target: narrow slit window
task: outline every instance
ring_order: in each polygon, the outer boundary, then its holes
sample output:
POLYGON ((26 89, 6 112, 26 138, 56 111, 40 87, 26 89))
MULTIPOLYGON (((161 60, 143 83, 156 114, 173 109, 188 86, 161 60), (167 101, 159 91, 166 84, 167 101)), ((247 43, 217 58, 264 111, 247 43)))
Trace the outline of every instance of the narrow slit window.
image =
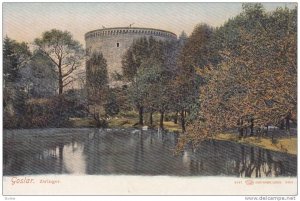
POLYGON ((119 47, 119 43, 117 43, 117 47, 119 47))

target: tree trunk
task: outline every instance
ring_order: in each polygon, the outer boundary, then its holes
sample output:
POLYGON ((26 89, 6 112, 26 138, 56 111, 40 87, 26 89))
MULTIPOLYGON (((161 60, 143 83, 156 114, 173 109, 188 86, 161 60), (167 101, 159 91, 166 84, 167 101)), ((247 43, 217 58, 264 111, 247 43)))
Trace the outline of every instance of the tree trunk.
POLYGON ((284 119, 283 119, 280 124, 280 127, 279 127, 282 131, 284 129, 285 125, 284 119))
POLYGON ((289 137, 290 137, 290 125, 291 113, 289 113, 286 118, 286 130, 289 137))
POLYGON ((94 112, 93 116, 95 121, 96 121, 96 126, 97 128, 101 128, 101 123, 99 114, 94 107, 94 112))
POLYGON ((288 114, 286 118, 286 131, 289 131, 290 129, 290 115, 288 114))
POLYGON ((239 119, 238 123, 239 133, 240 137, 243 137, 243 120, 241 119, 239 119))
POLYGON ((61 60, 59 60, 58 68, 59 70, 59 78, 58 76, 59 82, 59 95, 63 93, 63 77, 62 73, 61 60))
POLYGON ((185 132, 185 117, 184 110, 182 110, 181 113, 181 122, 182 132, 185 132))
POLYGON ((63 78, 59 77, 59 94, 60 96, 63 92, 63 84, 62 79, 63 78))
POLYGON ((178 112, 177 110, 174 118, 174 124, 177 124, 178 122, 178 112))
POLYGON ((164 116, 164 111, 161 111, 160 114, 161 114, 160 117, 160 128, 162 128, 163 129, 164 124, 163 126, 164 116))
POLYGON ((143 106, 140 106, 139 109, 139 125, 143 125, 143 106))
POLYGON ((251 122, 250 127, 250 136, 253 136, 254 132, 254 119, 252 118, 251 117, 250 124, 251 122))
POLYGON ((248 127, 245 127, 245 137, 249 136, 248 135, 248 127))
POLYGON ((153 124, 153 112, 150 112, 149 123, 150 121, 150 125, 152 128, 153 124))
POLYGON ((266 132, 266 136, 268 136, 268 133, 269 129, 267 124, 266 129, 267 127, 266 132))

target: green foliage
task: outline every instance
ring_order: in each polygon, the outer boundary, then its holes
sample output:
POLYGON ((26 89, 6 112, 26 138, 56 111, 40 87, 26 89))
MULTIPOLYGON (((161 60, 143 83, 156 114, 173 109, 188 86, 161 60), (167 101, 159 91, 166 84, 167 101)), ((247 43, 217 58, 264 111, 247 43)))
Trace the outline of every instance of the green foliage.
POLYGON ((63 96, 65 101, 67 101, 69 105, 68 106, 69 109, 66 110, 67 118, 70 118, 83 117, 87 116, 87 112, 85 98, 82 97, 82 90, 80 89, 73 89, 66 91, 66 92, 63 96))
MULTIPOLYGON (((122 64, 124 77, 131 82, 128 92, 128 97, 133 106, 139 110, 141 116, 143 110, 150 113, 159 112, 163 115, 166 112, 177 112, 182 110, 189 111, 193 110, 200 104, 197 104, 199 94, 198 92, 200 83, 196 71, 198 61, 194 60, 195 55, 201 54, 207 52, 208 46, 208 42, 210 38, 212 30, 209 26, 201 25, 201 27, 195 32, 191 38, 187 38, 186 34, 183 32, 178 41, 157 41, 150 37, 149 39, 143 38, 134 42, 123 58, 122 64), (198 40, 199 36, 202 39, 198 40)), ((207 58, 203 58, 201 62, 205 60, 207 58)), ((191 117, 195 117, 194 113, 191 117)))
POLYGON ((34 42, 41 50, 46 51, 46 48, 50 48, 53 52, 50 53, 59 54, 64 53, 65 50, 71 51, 74 53, 82 53, 82 48, 79 42, 73 39, 73 38, 70 32, 66 31, 56 30, 58 29, 54 29, 45 32, 42 34, 42 38, 36 38, 34 42), (60 50, 61 47, 67 48, 64 50, 60 50))
POLYGON ((26 43, 19 43, 6 37, 4 40, 4 48, 3 55, 4 61, 3 65, 4 73, 4 128, 11 128, 47 127, 64 125, 70 116, 78 116, 77 111, 84 111, 83 105, 71 97, 55 96, 58 87, 61 94, 63 88, 72 82, 72 73, 80 64, 80 60, 83 55, 83 50, 78 42, 72 39, 71 33, 55 30, 51 30, 43 34, 42 38, 34 40, 38 48, 32 55, 26 43))
POLYGON ((107 64, 105 58, 104 58, 102 53, 97 52, 93 52, 89 59, 86 62, 86 79, 89 100, 95 103, 100 103, 104 101, 107 94, 108 86, 108 81, 107 64))
POLYGON ((133 42, 132 46, 128 50, 123 57, 122 61, 122 65, 123 75, 126 80, 132 81, 137 72, 138 69, 140 68, 141 64, 150 58, 154 58, 157 60, 163 60, 162 55, 163 57, 162 50, 163 46, 162 42, 156 40, 152 37, 151 36, 148 40, 145 36, 133 42))
POLYGON ((31 54, 29 50, 29 48, 26 43, 22 42, 23 43, 19 43, 7 37, 5 37, 3 43, 3 70, 4 84, 15 83, 20 79, 20 70, 30 58, 31 54))
POLYGON ((105 58, 104 58, 102 53, 97 52, 93 52, 90 58, 86 61, 87 77, 88 83, 93 86, 91 87, 98 88, 102 88, 102 87, 107 85, 108 84, 107 65, 105 58))
POLYGON ((4 87, 3 91, 4 121, 4 126, 9 127, 22 126, 23 115, 26 113, 25 103, 27 99, 27 96, 24 88, 20 82, 22 77, 21 75, 21 71, 29 60, 30 60, 31 54, 28 47, 26 43, 20 43, 13 40, 7 37, 3 40, 3 71, 4 87))
MULTIPOLYGON (((33 128, 56 127, 64 127, 68 126, 69 118, 72 117, 83 117, 82 111, 84 111, 84 105, 80 104, 74 96, 73 92, 68 92, 70 93, 64 95, 54 96, 50 98, 33 98, 28 100, 18 101, 13 102, 18 105, 16 107, 23 107, 23 113, 16 116, 7 115, 4 119, 4 128, 33 128)), ((21 97, 21 95, 18 96, 21 97)))
POLYGON ((78 41, 74 40, 70 32, 66 31, 56 30, 58 29, 53 29, 43 33, 41 38, 36 38, 34 42, 38 49, 40 51, 47 57, 51 60, 56 67, 59 92, 59 94, 62 94, 65 87, 70 84, 73 83, 74 79, 73 72, 81 66, 84 55, 84 51, 81 45, 78 41))
POLYGON ((89 113, 93 115, 93 117, 96 122, 96 127, 107 127, 106 117, 115 115, 118 111, 118 107, 115 101, 115 97, 109 92, 107 66, 106 61, 102 53, 98 52, 93 52, 87 60, 86 63, 86 71, 88 98, 89 113))
POLYGON ((105 108, 105 113, 109 116, 114 116, 118 114, 120 110, 119 107, 119 106, 116 99, 116 95, 112 92, 110 92, 108 96, 107 101, 104 106, 105 108))
POLYGON ((20 85, 25 88, 27 92, 27 96, 30 98, 44 98, 54 96, 57 92, 58 86, 56 81, 57 79, 57 75, 55 72, 55 67, 51 60, 47 57, 40 51, 35 51, 31 59, 20 71, 21 76, 20 85))
POLYGON ((137 71, 131 84, 129 90, 129 96, 134 106, 144 106, 150 111, 164 111, 167 109, 168 101, 168 84, 170 76, 170 72, 166 68, 164 57, 164 53, 165 47, 163 43, 151 41, 151 39, 149 39, 151 45, 151 53, 148 59, 144 59, 137 71))
POLYGON ((51 98, 45 99, 32 99, 28 101, 26 105, 27 109, 25 119, 26 117, 26 127, 63 127, 68 126, 68 121, 70 117, 79 117, 80 115, 73 113, 77 111, 82 111, 82 106, 78 105, 77 100, 72 97, 71 92, 67 94, 55 96, 51 98))

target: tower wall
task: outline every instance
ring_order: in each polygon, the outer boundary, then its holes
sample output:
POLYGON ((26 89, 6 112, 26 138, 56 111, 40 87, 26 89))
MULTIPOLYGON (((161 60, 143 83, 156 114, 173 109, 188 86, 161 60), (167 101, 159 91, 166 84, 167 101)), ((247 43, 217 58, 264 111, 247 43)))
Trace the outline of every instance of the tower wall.
POLYGON ((122 63, 121 65, 122 58, 125 53, 132 44, 134 40, 136 40, 142 37, 147 37, 148 39, 151 35, 155 40, 176 40, 177 36, 171 32, 157 29, 145 28, 132 28, 126 27, 128 28, 114 28, 102 29, 91 31, 85 34, 86 48, 88 52, 98 51, 102 52, 103 56, 107 60, 108 72, 110 83, 112 80, 112 73, 117 72, 121 74, 122 72, 122 63))

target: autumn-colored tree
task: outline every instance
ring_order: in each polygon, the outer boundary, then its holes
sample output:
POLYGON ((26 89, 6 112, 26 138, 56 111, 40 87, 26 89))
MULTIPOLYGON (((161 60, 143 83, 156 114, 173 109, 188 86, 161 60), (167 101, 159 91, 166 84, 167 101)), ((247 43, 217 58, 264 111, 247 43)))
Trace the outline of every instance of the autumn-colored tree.
POLYGON ((197 122, 188 127, 188 137, 181 140, 189 140, 196 143, 209 136, 232 129, 238 129, 240 136, 242 137, 248 134, 248 129, 250 129, 249 133, 253 136, 255 127, 258 132, 261 127, 272 125, 278 125, 285 118, 288 129, 290 120, 296 116, 297 99, 296 90, 297 79, 296 44, 297 32, 296 9, 291 10, 279 8, 275 11, 270 13, 266 13, 261 4, 243 4, 244 11, 240 15, 233 19, 217 30, 215 34, 222 45, 218 47, 221 58, 217 65, 210 64, 203 69, 197 72, 206 79, 207 83, 201 87, 200 94, 201 110, 197 122))
POLYGON ((208 64, 215 63, 215 60, 214 62, 216 52, 212 47, 212 43, 211 39, 213 38, 214 29, 208 25, 203 23, 198 25, 194 28, 194 29, 192 33, 188 38, 184 45, 181 52, 180 61, 181 62, 183 66, 192 66, 195 68, 202 68, 208 65, 208 64))
POLYGON ((199 87, 201 83, 201 77, 196 74, 196 70, 200 68, 204 68, 204 66, 211 62, 210 57, 212 51, 209 45, 211 39, 213 34, 213 29, 205 24, 201 24, 196 26, 193 32, 190 37, 186 39, 184 33, 179 37, 178 45, 178 49, 179 53, 177 60, 177 69, 175 78, 172 83, 173 87, 173 106, 176 111, 180 113, 181 125, 183 131, 185 131, 186 123, 186 113, 189 113, 188 118, 193 119, 191 118, 197 115, 199 109, 197 104, 199 95, 199 87))

